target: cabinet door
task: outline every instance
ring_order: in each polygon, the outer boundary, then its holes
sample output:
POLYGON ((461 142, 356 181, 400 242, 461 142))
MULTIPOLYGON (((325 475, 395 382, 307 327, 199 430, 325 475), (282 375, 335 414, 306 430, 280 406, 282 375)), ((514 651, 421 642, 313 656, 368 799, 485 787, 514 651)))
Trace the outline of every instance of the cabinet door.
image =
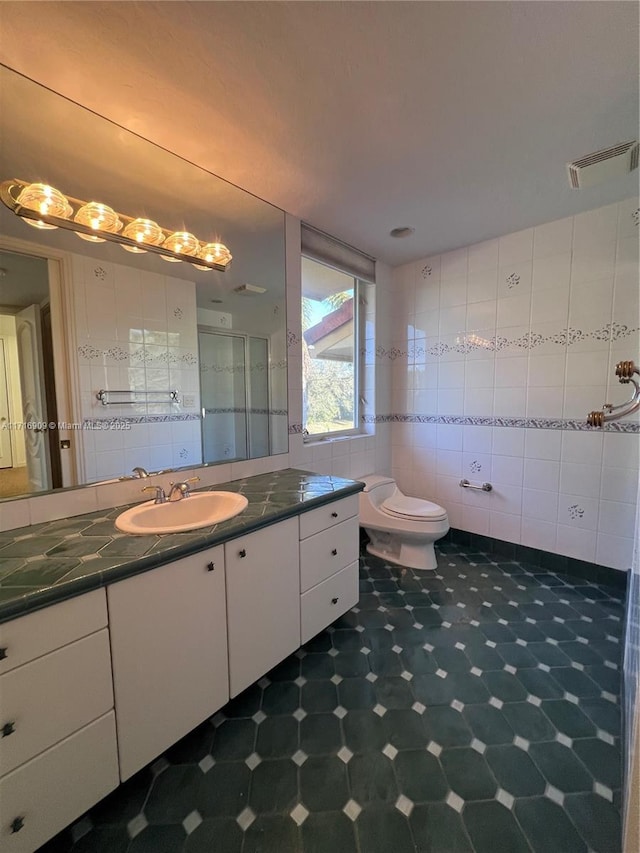
POLYGON ((219 546, 123 581, 108 588, 108 597, 121 777, 124 781, 225 704, 228 699, 228 675, 224 562, 223 547, 219 546))
POLYGON ((293 518, 224 544, 227 579, 227 600, 229 643, 230 696, 236 696, 300 646, 300 603, 298 519, 293 518))

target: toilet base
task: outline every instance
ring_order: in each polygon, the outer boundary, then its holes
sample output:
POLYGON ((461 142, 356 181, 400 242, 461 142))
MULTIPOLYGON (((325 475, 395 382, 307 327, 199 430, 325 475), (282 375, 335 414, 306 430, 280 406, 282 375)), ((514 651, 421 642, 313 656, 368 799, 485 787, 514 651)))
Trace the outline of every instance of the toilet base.
MULTIPOLYGON (((366 547, 367 552, 372 555, 401 566, 418 570, 437 570, 437 561, 433 542, 418 544, 405 543, 398 546, 395 542, 382 543, 378 534, 376 543, 372 540, 366 547)), ((371 535, 372 531, 366 531, 371 535)))

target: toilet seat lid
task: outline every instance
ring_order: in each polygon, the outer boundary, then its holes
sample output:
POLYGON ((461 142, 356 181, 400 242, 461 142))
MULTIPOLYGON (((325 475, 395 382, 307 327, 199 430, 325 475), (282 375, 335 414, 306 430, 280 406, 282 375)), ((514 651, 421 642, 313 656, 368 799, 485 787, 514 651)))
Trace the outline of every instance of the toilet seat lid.
POLYGON ((430 501, 411 497, 396 492, 390 497, 383 501, 381 505, 382 510, 388 514, 394 516, 399 517, 433 521, 442 520, 446 518, 446 510, 442 507, 430 501))

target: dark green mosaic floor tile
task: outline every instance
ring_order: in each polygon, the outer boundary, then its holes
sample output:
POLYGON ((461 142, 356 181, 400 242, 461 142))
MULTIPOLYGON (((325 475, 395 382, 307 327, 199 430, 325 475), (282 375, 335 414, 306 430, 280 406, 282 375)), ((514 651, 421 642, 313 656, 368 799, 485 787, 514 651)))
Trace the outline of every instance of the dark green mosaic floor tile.
POLYGON ((365 676, 370 670, 367 658, 368 656, 358 652, 341 652, 338 656, 332 659, 334 662, 335 674, 345 678, 351 678, 365 676))
MULTIPOLYGON (((325 653, 332 647, 330 634, 325 631, 323 631, 307 642, 302 648, 309 653, 325 653)), ((358 606, 362 607, 362 601, 360 601, 358 606)))
POLYGON ((357 651, 362 647, 361 634, 354 630, 343 630, 341 631, 337 631, 332 634, 332 643, 334 648, 339 651, 357 651))
POLYGON ((185 843, 186 833, 181 825, 158 825, 156 826, 149 826, 133 839, 127 853, 181 853, 185 843))
POLYGON ((304 853, 357 853, 356 837, 354 824, 343 812, 322 812, 310 814, 301 827, 301 833, 304 853))
POLYGON ((593 723, 575 703, 564 700, 546 700, 542 702, 541 708, 551 721, 558 731, 572 738, 581 738, 595 736, 596 728, 593 723))
POLYGON ((399 793, 392 763, 386 755, 376 752, 371 752, 364 755, 355 755, 349 762, 347 767, 351 796, 360 806, 375 802, 396 802, 399 793))
POLYGON ((496 622, 497 623, 485 623, 481 624, 480 629, 487 639, 496 643, 505 643, 516 642, 517 636, 508 626, 502 625, 496 622))
POLYGON ((620 751, 618 747, 607 743, 597 738, 575 740, 573 747, 574 751, 596 780, 611 789, 620 788, 622 783, 622 773, 620 751))
POLYGON ((375 692, 378 702, 384 707, 388 709, 396 708, 405 709, 410 708, 414 701, 412 692, 408 682, 404 678, 398 677, 380 677, 374 684, 375 692))
POLYGON ((362 811, 356 823, 356 829, 359 839, 361 851, 369 853, 415 853, 415 848, 407 819, 393 806, 375 803, 362 811))
POLYGON ((462 714, 447 705, 437 707, 428 707, 423 717, 425 728, 431 740, 443 747, 466 746, 471 742, 473 736, 462 714))
POLYGON ((529 750, 529 754, 549 783, 563 793, 590 791, 593 787, 593 779, 571 749, 557 742, 549 742, 547 743, 531 743, 529 750))
POLYGON ((114 791, 105 798, 90 811, 93 824, 114 824, 121 823, 125 825, 136 816, 141 813, 153 781, 153 777, 149 769, 145 768, 124 782, 114 791))
POLYGON ((262 709, 264 713, 271 715, 290 714, 300 706, 300 688, 294 683, 290 681, 275 681, 267 686, 264 690, 262 701, 262 709))
MULTIPOLYGON (((489 694, 504 702, 517 702, 526 699, 527 691, 514 675, 508 672, 500 671, 490 671, 482 674, 481 678, 484 682, 488 690, 489 694)), ((537 672, 534 670, 523 670, 522 673, 537 672)))
POLYGON ((497 788, 496 782, 483 756, 471 748, 462 747, 444 750, 440 757, 440 760, 451 789, 465 801, 494 798, 497 788))
POLYGON ((469 660, 471 665, 479 668, 484 671, 499 670, 503 669, 505 662, 495 649, 483 645, 468 645, 465 649, 465 653, 469 660))
POLYGON ((318 754, 327 754, 338 751, 342 745, 342 736, 339 719, 333 714, 310 714, 300 722, 300 749, 309 755, 318 754))
MULTIPOLYGON (((498 802, 478 802, 466 804, 463 813, 464 823, 473 843, 476 853, 494 853, 498 850, 510 853, 530 853, 530 848, 512 813, 498 802)), ((552 853, 549 849, 546 853, 552 853)))
MULTIPOLYGON (((570 660, 585 666, 601 665, 603 661, 602 657, 592 648, 588 645, 578 642, 563 643, 561 648, 563 653, 567 655, 570 660)), ((569 666, 570 662, 566 663, 552 663, 551 666, 569 666)))
POLYGON ((87 835, 80 839, 73 847, 73 853, 127 853, 131 840, 124 826, 103 825, 97 827, 87 835))
MULTIPOLYGON (((482 678, 469 672, 453 672, 448 675, 446 680, 450 683, 453 695, 455 699, 465 704, 471 704, 484 702, 488 700, 491 694, 489 689, 483 682, 482 678)), ((500 674, 491 672, 490 676, 500 674)))
POLYGON ((300 660, 294 654, 284 660, 268 673, 266 677, 273 682, 293 681, 300 676, 300 660))
POLYGON ((270 815, 258 817, 246 831, 244 840, 243 853, 299 853, 299 831, 293 820, 289 816, 270 815))
POLYGON ((621 713, 619 705, 612 703, 605 699, 601 698, 587 698, 580 701, 580 708, 587 714, 597 727, 602 729, 612 735, 618 736, 621 730, 621 713))
POLYGON ((400 792, 416 803, 425 802, 435 802, 443 799, 447 791, 447 784, 437 759, 430 753, 424 750, 408 750, 398 753, 393 762, 400 792))
POLYGON ((300 769, 300 799, 309 811, 332 811, 342 809, 348 800, 349 796, 347 781, 347 769, 343 762, 335 756, 329 757, 321 757, 311 756, 304 763, 300 769))
POLYGON ((334 662, 334 658, 329 655, 319 654, 311 654, 305 656, 300 663, 300 675, 308 680, 326 680, 331 678, 335 673, 334 662))
POLYGON ((515 797, 526 797, 545 793, 546 782, 526 752, 516 746, 510 745, 490 746, 485 753, 485 757, 500 787, 515 797))
POLYGON ((231 719, 223 722, 215 731, 213 750, 217 760, 223 760, 244 759, 254 751, 254 745, 256 729, 256 724, 251 719, 231 719))
POLYGON ((412 710, 391 709, 385 713, 382 719, 384 732, 386 732, 387 742, 399 750, 425 748, 430 739, 425 728, 422 715, 412 710))
POLYGON ((537 659, 527 648, 515 643, 501 644, 497 646, 497 651, 503 659, 505 663, 518 668, 529 668, 536 667, 538 663, 537 659))
POLYGON ((536 797, 517 800, 514 807, 516 817, 535 853, 551 853, 556 850, 560 853, 586 853, 587 847, 563 809, 546 797, 536 797))
POLYGON ((472 665, 463 651, 455 648, 440 648, 433 651, 433 655, 439 667, 449 673, 456 672, 468 673, 472 665))
POLYGON ((223 709, 224 715, 229 718, 246 717, 251 717, 259 710, 262 699, 262 689, 259 685, 254 684, 230 701, 223 709))
POLYGON ((405 669, 415 675, 428 674, 433 674, 439 666, 432 654, 420 647, 408 647, 405 645, 400 655, 405 669))
POLYGON ((549 740, 555 738, 555 730, 547 717, 539 708, 527 702, 509 703, 504 705, 502 712, 512 728, 515 734, 530 741, 549 740))
POLYGON ((208 720, 199 726, 175 744, 166 752, 165 757, 170 763, 175 765, 180 764, 196 763, 210 753, 212 748, 214 737, 214 729, 208 720))
POLYGON ((487 704, 469 705, 464 708, 463 715, 470 729, 475 737, 487 745, 509 743, 513 742, 514 732, 501 710, 487 704))
MULTIPOLYGON (((536 627, 547 637, 553 638, 560 642, 569 641, 574 641, 576 637, 576 633, 569 628, 566 624, 562 624, 554 621, 547 620, 537 621, 536 627)), ((588 623, 579 623, 582 625, 588 623)))
POLYGON ((551 668, 551 675, 563 690, 581 698, 588 697, 599 696, 601 692, 601 688, 589 677, 585 673, 571 667, 564 667, 560 668, 551 668))
POLYGON ((615 695, 619 694, 621 690, 621 675, 620 671, 613 670, 603 665, 589 666, 585 667, 585 674, 590 678, 603 690, 615 695))
MULTIPOLYGON (((270 758, 291 756, 298 748, 298 722, 292 717, 267 717, 258 727, 258 731, 255 750, 262 758, 270 758)), ((246 756, 254 750, 250 749, 246 756)))
POLYGON ((355 753, 381 749, 387 741, 387 737, 381 717, 368 709, 367 711, 349 711, 342 721, 346 745, 355 753))
POLYGON ((241 853, 243 838, 243 834, 235 819, 207 819, 190 834, 185 842, 184 853, 233 853, 241 853))
POLYGON ((196 799, 196 808, 204 818, 211 817, 231 817, 236 818, 246 806, 248 801, 251 772, 245 763, 233 761, 216 764, 203 776, 196 799))
POLYGON ((272 759, 260 763, 252 772, 249 805, 256 814, 290 811, 296 803, 298 789, 297 766, 289 759, 272 759))
POLYGON ((449 676, 443 678, 434 673, 415 676, 412 681, 412 687, 417 699, 429 708, 440 705, 448 705, 455 698, 454 693, 454 684, 452 680, 449 676))
POLYGON ((417 805, 413 810, 409 819, 416 845, 416 853, 474 853, 460 815, 443 802, 423 805, 417 805))
POLYGON ((373 652, 368 656, 370 669, 374 673, 380 676, 399 676, 404 669, 404 665, 400 655, 390 650, 386 651, 373 652))
POLYGON ((377 629, 383 628, 386 623, 386 614, 383 613, 377 610, 365 610, 361 609, 358 615, 358 621, 360 625, 366 628, 377 629))
POLYGON ((536 669, 535 670, 527 669, 518 671, 515 676, 521 683, 525 689, 525 697, 527 692, 528 693, 541 699, 555 699, 562 698, 565 691, 561 687, 553 678, 549 673, 536 669))
POLYGON ((382 652, 389 651, 395 643, 392 632, 383 628, 369 629, 366 634, 366 645, 373 652, 382 652))
MULTIPOLYGON (((318 713, 331 711, 336 708, 339 703, 336 686, 330 680, 314 680, 306 683, 300 690, 300 706, 308 713, 318 713)), ((262 709, 266 711, 264 699, 262 709)))
POLYGON ((619 811, 612 805, 601 797, 591 793, 569 795, 565 800, 565 808, 578 831, 589 847, 595 853, 618 853, 621 849, 621 828, 619 811))
POLYGON ((512 629, 516 637, 528 643, 540 643, 545 641, 545 634, 535 625, 525 622, 516 623, 511 625, 512 629))
POLYGON ((144 807, 144 814, 150 824, 159 823, 180 823, 192 810, 202 779, 202 774, 199 768, 193 765, 169 766, 155 779, 144 807))

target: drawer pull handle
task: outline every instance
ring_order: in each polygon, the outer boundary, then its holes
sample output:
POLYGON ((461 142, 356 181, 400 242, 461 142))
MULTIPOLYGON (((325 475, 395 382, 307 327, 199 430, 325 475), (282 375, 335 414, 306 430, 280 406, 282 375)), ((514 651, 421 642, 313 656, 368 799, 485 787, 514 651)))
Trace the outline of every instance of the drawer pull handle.
POLYGON ((207 569, 209 572, 213 572, 215 569, 215 563, 213 562, 209 562, 207 565, 207 569))
POLYGON ((24 826, 24 816, 19 816, 14 818, 10 825, 12 833, 16 833, 20 831, 24 826))
POLYGON ((331 513, 331 517, 333 518, 337 518, 338 517, 338 513, 334 511, 334 512, 331 513))
POLYGON ((243 549, 238 552, 238 556, 241 558, 245 558, 246 556, 246 549, 243 549))
POLYGON ((9 736, 15 732, 15 722, 11 721, 6 723, 2 726, 1 733, 2 738, 9 736))
POLYGON ((337 549, 333 548, 331 553, 332 553, 333 556, 337 556, 337 549))
POLYGON ((339 599, 338 597, 335 597, 331 599, 331 604, 333 605, 337 604, 337 603, 339 599))
POLYGON ((5 660, 8 656, 8 651, 7 647, 0 647, 0 660, 5 660))

